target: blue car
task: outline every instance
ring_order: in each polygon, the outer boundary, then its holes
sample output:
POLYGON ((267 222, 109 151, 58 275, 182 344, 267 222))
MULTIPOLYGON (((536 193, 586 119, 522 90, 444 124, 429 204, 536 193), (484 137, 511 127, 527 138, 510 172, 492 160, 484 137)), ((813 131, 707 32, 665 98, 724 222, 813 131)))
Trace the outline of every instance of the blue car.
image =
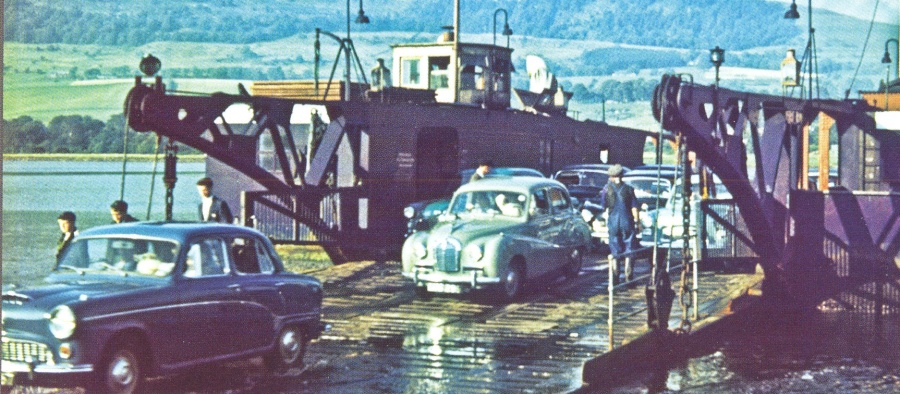
POLYGON ((5 385, 85 386, 89 392, 125 393, 139 392, 145 377, 167 375, 208 363, 262 356, 273 370, 282 371, 301 364, 308 342, 318 337, 324 328, 321 322, 322 286, 314 277, 287 272, 269 240, 254 229, 222 224, 184 223, 135 223, 98 227, 82 232, 65 252, 42 286, 31 288, 4 286, 2 297, 2 372, 5 385))

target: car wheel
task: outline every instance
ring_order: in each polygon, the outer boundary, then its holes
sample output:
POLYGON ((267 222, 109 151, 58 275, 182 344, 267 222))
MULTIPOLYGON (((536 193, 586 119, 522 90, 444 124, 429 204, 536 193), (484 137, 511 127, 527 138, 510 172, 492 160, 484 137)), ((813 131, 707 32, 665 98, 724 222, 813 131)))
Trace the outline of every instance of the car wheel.
POLYGON ((306 350, 307 342, 303 333, 298 327, 293 326, 284 327, 276 340, 275 347, 266 359, 269 369, 275 372, 281 373, 292 367, 302 365, 302 360, 306 350))
POLYGON ((504 294, 508 300, 513 300, 521 296, 524 288, 525 280, 526 279, 524 265, 520 262, 517 261, 512 263, 504 279, 503 286, 504 294))
POLYGON ((565 268, 565 277, 568 279, 573 279, 577 277, 582 267, 583 261, 583 254, 580 248, 574 248, 570 253, 568 257, 568 262, 565 268))
POLYGON ((138 354, 141 354, 137 345, 130 341, 123 340, 113 344, 106 355, 102 360, 98 374, 92 386, 88 388, 87 392, 123 394, 139 392, 143 377, 143 370, 138 354))

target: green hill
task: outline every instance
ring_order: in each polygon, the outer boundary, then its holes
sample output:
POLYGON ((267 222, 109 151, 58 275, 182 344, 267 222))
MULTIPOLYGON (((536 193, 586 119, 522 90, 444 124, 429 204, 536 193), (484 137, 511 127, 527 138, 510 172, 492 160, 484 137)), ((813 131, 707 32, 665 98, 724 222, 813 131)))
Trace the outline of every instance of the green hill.
MULTIPOLYGON (((137 63, 143 54, 152 53, 163 60, 162 74, 170 89, 195 92, 235 91, 238 81, 313 78, 313 31, 318 26, 343 36, 346 22, 345 6, 324 0, 274 0, 267 2, 227 0, 153 2, 147 1, 82 0, 74 3, 45 0, 13 0, 4 2, 4 120, 26 115, 45 122, 59 115, 85 115, 105 121, 122 110, 124 98, 138 72, 137 63)), ((670 0, 614 0, 608 1, 500 0, 492 2, 462 1, 462 40, 486 43, 493 42, 493 17, 498 6, 508 9, 515 68, 514 86, 525 86, 525 55, 542 55, 568 91, 576 91, 582 117, 599 118, 598 97, 613 98, 607 82, 637 81, 643 87, 669 71, 691 73, 700 84, 711 81, 708 48, 718 45, 726 49, 725 67, 775 70, 788 46, 801 53, 806 41, 805 20, 791 21, 782 18, 786 5, 764 1, 670 0)), ((434 41, 442 26, 452 22, 452 1, 369 0, 364 3, 371 25, 352 25, 354 43, 365 68, 373 66, 377 57, 389 58, 391 43, 434 41)), ((826 97, 842 97, 853 77, 864 44, 869 22, 817 9, 816 24, 820 79, 826 97)), ((883 41, 897 34, 897 24, 876 23, 853 89, 875 89, 886 72, 880 61, 883 41)), ((721 83, 729 88, 766 91, 777 88, 766 82, 726 78, 721 83)), ((332 40, 322 40, 322 76, 326 78, 337 50, 332 40)), ((351 13, 355 15, 358 5, 351 1, 351 13)), ((504 24, 502 12, 497 23, 504 24)))

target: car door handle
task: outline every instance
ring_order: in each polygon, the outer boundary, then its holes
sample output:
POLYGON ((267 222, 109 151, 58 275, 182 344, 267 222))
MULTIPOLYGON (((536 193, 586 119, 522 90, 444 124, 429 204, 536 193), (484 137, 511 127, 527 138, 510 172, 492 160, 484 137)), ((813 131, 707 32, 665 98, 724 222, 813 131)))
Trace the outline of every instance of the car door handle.
POLYGON ((227 288, 235 292, 241 292, 242 290, 241 285, 237 284, 232 284, 228 286, 227 287, 227 288))

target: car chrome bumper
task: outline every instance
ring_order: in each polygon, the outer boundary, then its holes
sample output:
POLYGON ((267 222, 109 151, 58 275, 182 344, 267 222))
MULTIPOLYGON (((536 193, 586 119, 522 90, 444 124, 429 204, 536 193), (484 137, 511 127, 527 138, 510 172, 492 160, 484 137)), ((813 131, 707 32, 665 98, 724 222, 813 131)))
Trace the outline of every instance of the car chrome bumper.
POLYGON ((468 269, 464 268, 458 272, 447 272, 428 270, 422 270, 417 267, 413 272, 404 272, 403 276, 412 279, 418 285, 421 283, 437 283, 463 285, 476 288, 485 285, 501 284, 501 278, 495 277, 484 276, 481 269, 468 269))
POLYGON ((41 364, 28 363, 9 360, 2 360, 0 367, 3 373, 24 373, 47 374, 71 374, 89 373, 93 372, 93 365, 83 365, 61 364, 57 365, 41 364))

